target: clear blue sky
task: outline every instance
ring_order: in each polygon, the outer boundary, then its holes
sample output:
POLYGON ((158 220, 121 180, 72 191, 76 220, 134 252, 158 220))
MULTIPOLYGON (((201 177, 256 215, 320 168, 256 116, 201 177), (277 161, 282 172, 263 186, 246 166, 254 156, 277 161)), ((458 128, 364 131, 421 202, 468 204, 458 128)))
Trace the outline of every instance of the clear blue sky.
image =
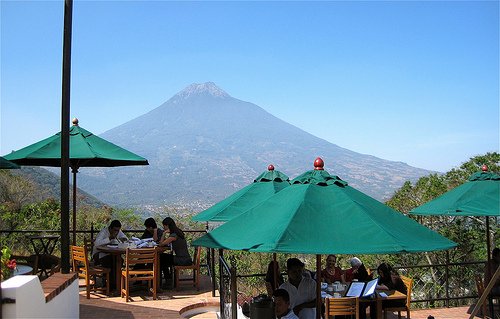
MULTIPOLYGON (((257 104, 272 114, 317 136, 351 150, 432 170, 446 171, 476 155, 499 150, 499 1, 465 1, 271 2, 76 1, 73 8, 71 117, 79 117, 82 127, 99 134, 147 112, 160 105, 189 84, 212 81, 234 97, 257 104)), ((60 131, 63 16, 63 1, 9 1, 1 0, 1 69, 0 156, 60 131)))

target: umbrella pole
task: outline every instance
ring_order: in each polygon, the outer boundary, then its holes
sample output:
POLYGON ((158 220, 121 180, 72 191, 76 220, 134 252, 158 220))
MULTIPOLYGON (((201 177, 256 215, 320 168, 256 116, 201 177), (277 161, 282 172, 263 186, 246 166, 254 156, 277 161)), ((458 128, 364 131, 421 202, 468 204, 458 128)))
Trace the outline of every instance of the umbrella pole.
POLYGON ((72 240, 73 245, 76 245, 76 194, 77 190, 76 183, 76 174, 78 171, 78 169, 76 168, 72 168, 73 178, 73 218, 72 222, 73 230, 73 242, 72 240))
MULTIPOLYGON (((273 253, 273 277, 274 285, 275 289, 278 289, 278 278, 277 278, 279 274, 278 275, 277 254, 275 253, 273 253)), ((271 295, 270 297, 272 297, 271 295)))
POLYGON ((316 258, 316 270, 317 268, 316 277, 316 319, 320 319, 321 317, 322 302, 321 297, 321 255, 317 253, 316 258))
POLYGON ((73 0, 64 0, 64 20, 63 43, 62 91, 61 114, 61 272, 65 274, 69 273, 70 264, 69 247, 69 173, 70 145, 69 141, 70 99, 71 41, 72 33, 72 14, 73 0))
POLYGON ((489 261, 490 257, 491 248, 490 237, 490 229, 489 220, 489 216, 486 216, 486 234, 487 252, 487 258, 489 261))

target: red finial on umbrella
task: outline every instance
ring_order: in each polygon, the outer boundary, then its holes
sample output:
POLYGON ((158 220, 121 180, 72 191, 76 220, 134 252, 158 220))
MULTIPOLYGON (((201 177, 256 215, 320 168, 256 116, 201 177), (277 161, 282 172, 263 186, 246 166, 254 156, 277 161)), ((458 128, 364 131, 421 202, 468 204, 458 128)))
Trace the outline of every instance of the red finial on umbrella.
POLYGON ((74 118, 72 121, 72 122, 74 126, 78 126, 78 124, 79 122, 77 118, 74 118))
POLYGON ((488 170, 488 166, 485 164, 483 164, 481 168, 483 172, 487 172, 488 170))
POLYGON ((323 170, 324 165, 324 161, 319 157, 315 159, 314 164, 314 169, 317 170, 323 170))
POLYGON ((271 163, 268 167, 269 172, 270 171, 274 171, 275 168, 274 167, 271 163))

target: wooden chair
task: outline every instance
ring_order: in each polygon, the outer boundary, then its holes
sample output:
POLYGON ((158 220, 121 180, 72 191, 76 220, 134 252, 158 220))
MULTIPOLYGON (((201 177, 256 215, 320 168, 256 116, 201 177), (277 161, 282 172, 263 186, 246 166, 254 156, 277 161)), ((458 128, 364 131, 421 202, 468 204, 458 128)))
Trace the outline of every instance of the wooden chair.
POLYGON ((93 253, 93 251, 95 239, 90 239, 85 237, 84 240, 84 245, 86 248, 88 253, 88 257, 90 265, 93 266, 95 263, 92 253, 93 253))
POLYGON ((90 290, 97 291, 105 291, 106 295, 109 295, 109 283, 110 269, 101 267, 91 267, 89 263, 88 254, 86 247, 75 246, 71 246, 72 263, 73 267, 73 271, 78 273, 79 278, 85 279, 86 295, 87 299, 90 299, 90 290), (100 288, 96 287, 96 276, 105 277, 106 284, 106 288, 100 288))
POLYGON ((336 316, 350 316, 359 319, 359 299, 356 297, 347 297, 343 298, 325 298, 325 319, 333 318, 336 316))
POLYGON ((127 303, 130 299, 130 282, 141 281, 148 281, 148 290, 152 289, 153 299, 157 299, 157 294, 158 254, 156 248, 148 248, 132 249, 128 248, 126 251, 125 265, 125 269, 122 270, 121 277, 121 297, 125 297, 127 303), (152 264, 151 269, 134 269, 134 265, 144 265, 146 264, 152 264))
POLYGON ((400 276, 405 285, 407 289, 407 296, 405 305, 400 307, 388 307, 384 308, 384 319, 388 318, 387 317, 387 313, 389 312, 393 312, 397 311, 398 313, 398 319, 401 319, 401 311, 405 311, 407 312, 406 319, 410 319, 410 312, 411 294, 413 283, 413 279, 410 278, 405 276, 400 276))
POLYGON ((194 262, 192 265, 174 265, 175 286, 178 290, 180 281, 186 281, 193 282, 193 287, 196 287, 197 290, 199 290, 200 268, 200 262, 201 248, 202 247, 198 246, 195 251, 194 262), (192 278, 180 278, 180 273, 184 270, 192 270, 192 278))

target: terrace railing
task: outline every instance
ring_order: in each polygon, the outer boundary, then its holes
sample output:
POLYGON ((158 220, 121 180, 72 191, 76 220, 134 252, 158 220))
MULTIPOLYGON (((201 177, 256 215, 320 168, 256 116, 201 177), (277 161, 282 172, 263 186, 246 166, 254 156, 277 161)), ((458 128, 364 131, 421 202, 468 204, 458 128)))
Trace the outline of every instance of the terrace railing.
MULTIPOLYGON (((395 267, 401 274, 414 278, 414 284, 412 296, 412 304, 416 307, 449 307, 470 304, 472 299, 477 299, 478 295, 475 283, 474 276, 483 273, 485 261, 458 262, 450 262, 446 257, 446 262, 439 264, 413 265, 400 265, 395 267)), ((232 270, 236 271, 235 265, 228 266, 223 255, 219 251, 219 268, 216 270, 216 254, 213 249, 205 249, 202 261, 206 260, 205 266, 212 281, 212 293, 214 297, 217 286, 220 290, 221 304, 232 304, 230 291, 235 292, 233 298, 238 298, 238 304, 248 300, 252 297, 266 292, 264 280, 264 274, 231 274, 232 270), (231 285, 234 280, 234 286, 231 285)), ((3 244, 6 240, 19 246, 17 250, 28 252, 32 251, 28 240, 21 240, 28 236, 42 233, 49 234, 59 233, 59 230, 0 230, 0 234, 3 244)), ((84 237, 95 238, 97 231, 92 226, 90 230, 77 230, 77 241, 82 245, 84 237)), ((189 241, 205 233, 207 230, 185 230, 189 241)), ((144 230, 130 230, 124 229, 124 233, 134 233, 140 235, 144 230)), ((228 307, 227 311, 236 311, 236 307, 228 307)))

